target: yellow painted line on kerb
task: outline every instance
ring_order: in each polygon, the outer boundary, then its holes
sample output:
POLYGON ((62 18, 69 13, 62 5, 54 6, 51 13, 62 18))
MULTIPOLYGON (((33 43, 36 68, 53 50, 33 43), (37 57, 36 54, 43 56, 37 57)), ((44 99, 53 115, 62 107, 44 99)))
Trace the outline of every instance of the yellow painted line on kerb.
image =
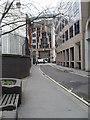
POLYGON ((39 69, 41 72, 43 74, 52 81, 56 84, 62 88, 66 91, 73 95, 74 96, 85 104, 89 106, 90 108, 90 103, 89 103, 85 100, 74 93, 66 88, 64 86, 57 82, 53 79, 44 73, 40 68, 40 67, 39 65, 39 69))

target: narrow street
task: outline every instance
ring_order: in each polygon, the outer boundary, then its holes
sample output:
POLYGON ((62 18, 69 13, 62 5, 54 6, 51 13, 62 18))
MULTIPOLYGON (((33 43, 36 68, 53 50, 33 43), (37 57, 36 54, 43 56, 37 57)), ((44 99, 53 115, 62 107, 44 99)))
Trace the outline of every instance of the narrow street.
POLYGON ((88 90, 88 89, 90 85, 90 83, 88 81, 88 77, 84 77, 79 75, 73 74, 68 71, 64 71, 64 72, 58 69, 57 68, 50 65, 40 65, 41 70, 50 77, 54 79, 54 80, 62 85, 69 90, 70 90, 75 93, 80 97, 89 102, 90 102, 90 97, 88 93, 89 93, 88 90))
POLYGON ((25 79, 23 79, 23 87, 22 102, 21 106, 18 109, 18 118, 88 118, 88 106, 87 106, 82 102, 80 101, 69 93, 53 82, 51 81, 42 74, 40 70, 38 65, 36 66, 33 65, 32 67, 30 76, 25 79))
POLYGON ((0 69, 0 120, 6 118, 22 119, 27 118, 58 118, 62 120, 62 118, 70 120, 74 120, 75 117, 78 120, 90 120, 90 55, 89 57, 90 49, 90 0, 83 1, 81 0, 36 0, 0 0, 0 69))

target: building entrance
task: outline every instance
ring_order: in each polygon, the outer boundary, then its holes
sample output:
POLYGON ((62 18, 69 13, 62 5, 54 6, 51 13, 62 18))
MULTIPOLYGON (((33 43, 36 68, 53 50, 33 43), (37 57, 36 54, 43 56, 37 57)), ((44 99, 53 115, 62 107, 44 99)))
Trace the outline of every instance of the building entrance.
POLYGON ((47 58, 49 63, 50 61, 50 51, 49 50, 47 51, 39 51, 39 58, 47 58))

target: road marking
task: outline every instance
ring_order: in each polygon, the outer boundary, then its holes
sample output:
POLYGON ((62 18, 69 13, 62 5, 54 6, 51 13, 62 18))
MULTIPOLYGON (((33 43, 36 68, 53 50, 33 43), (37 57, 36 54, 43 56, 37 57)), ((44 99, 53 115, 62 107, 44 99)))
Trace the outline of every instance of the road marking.
POLYGON ((85 104, 89 106, 90 108, 90 103, 89 103, 85 100, 74 93, 70 90, 69 90, 65 87, 64 86, 57 82, 52 78, 43 72, 40 68, 40 67, 39 65, 39 69, 43 75, 49 79, 62 88, 66 91, 73 95, 74 96, 85 104))

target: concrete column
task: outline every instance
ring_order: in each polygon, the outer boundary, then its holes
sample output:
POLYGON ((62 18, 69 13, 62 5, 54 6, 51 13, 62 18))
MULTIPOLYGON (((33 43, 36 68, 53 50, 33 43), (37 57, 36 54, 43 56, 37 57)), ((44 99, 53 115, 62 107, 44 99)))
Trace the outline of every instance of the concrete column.
POLYGON ((90 16, 89 19, 88 18, 86 26, 85 39, 85 70, 89 72, 90 72, 90 54, 89 56, 90 52, 90 16))
POLYGON ((51 32, 52 40, 52 51, 53 55, 52 53, 53 57, 52 55, 53 59, 53 62, 56 61, 55 47, 55 27, 54 22, 53 20, 51 32))
MULTIPOLYGON (((61 62, 63 62, 63 52, 61 50, 61 62)), ((62 66, 62 63, 61 64, 62 66)))
POLYGON ((90 72, 90 54, 89 56, 90 52, 90 39, 86 40, 85 41, 85 70, 89 72, 90 72))
POLYGON ((82 37, 81 44, 81 69, 84 70, 84 41, 82 37))
POLYGON ((63 66, 64 59, 63 50, 62 53, 62 64, 63 66))
POLYGON ((79 61, 79 49, 77 44, 75 44, 74 51, 74 67, 77 68, 78 66, 77 65, 77 61, 79 61))
POLYGON ((65 49, 65 65, 67 68, 67 51, 65 49))
POLYGON ((67 67, 68 56, 67 51, 66 49, 65 51, 65 66, 67 67))
MULTIPOLYGON (((53 51, 51 49, 50 60, 51 64, 53 61, 53 51)), ((58 53, 57 55, 57 60, 58 58, 58 53)))

